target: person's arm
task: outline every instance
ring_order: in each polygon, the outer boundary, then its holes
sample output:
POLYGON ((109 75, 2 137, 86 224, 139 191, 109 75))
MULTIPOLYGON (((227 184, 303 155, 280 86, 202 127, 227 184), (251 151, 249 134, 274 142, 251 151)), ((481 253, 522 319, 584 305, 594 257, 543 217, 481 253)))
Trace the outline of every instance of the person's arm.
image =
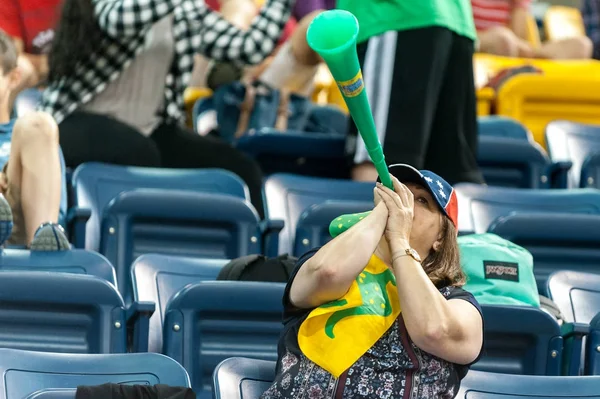
POLYGON ((410 337, 419 348, 433 355, 457 364, 469 364, 477 358, 481 349, 483 340, 483 323, 481 315, 475 306, 463 299, 448 300, 440 293, 424 271, 422 265, 410 256, 402 256, 410 246, 409 242, 414 203, 412 192, 393 177, 395 192, 381 185, 378 190, 388 210, 389 218, 387 224, 386 235, 392 255, 392 268, 395 276, 403 318, 410 337))
POLYGON ((387 208, 381 202, 366 218, 325 245, 301 267, 292 284, 290 291, 290 302, 294 307, 303 309, 314 308, 342 297, 348 290, 352 283, 365 268, 379 243, 383 235, 387 218, 387 208))
POLYGON ((528 20, 530 11, 530 0, 514 0, 513 8, 511 14, 510 25, 510 29, 514 32, 516 36, 523 40, 527 42, 529 38, 528 20))
MULTIPOLYGON (((177 6, 181 4, 183 0, 92 0, 94 5, 94 9, 98 24, 103 31, 108 35, 115 38, 134 36, 143 30, 148 28, 164 17, 172 13, 177 6)), ((208 8, 202 3, 197 7, 205 9, 208 8)))
POLYGON ((184 8, 185 12, 184 17, 188 22, 191 35, 188 42, 194 51, 217 61, 234 62, 246 65, 257 65, 272 53, 282 33, 284 27, 291 14, 291 9, 295 0, 269 0, 254 19, 248 30, 243 30, 226 21, 220 14, 212 11, 207 7, 187 5, 191 3, 186 1, 184 8))

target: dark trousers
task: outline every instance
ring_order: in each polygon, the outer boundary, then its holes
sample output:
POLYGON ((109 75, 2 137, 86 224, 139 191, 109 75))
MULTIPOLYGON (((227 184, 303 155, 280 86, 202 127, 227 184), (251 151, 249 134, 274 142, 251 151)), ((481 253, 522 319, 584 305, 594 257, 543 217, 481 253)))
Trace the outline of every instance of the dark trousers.
MULTIPOLYGON (((391 92, 388 107, 388 115, 383 144, 387 164, 406 163, 420 169, 428 169, 445 178, 449 183, 468 182, 483 183, 483 178, 477 163, 477 128, 476 101, 472 61, 474 49, 473 40, 460 36, 445 28, 429 27, 398 32, 392 76, 375 78, 388 79, 391 92)), ((358 46, 360 63, 364 66, 369 40, 358 46)), ((352 122, 349 133, 350 140, 356 139, 357 128, 352 122)))
POLYGON ((253 204, 260 215, 264 215, 262 196, 262 182, 263 176, 259 166, 255 161, 230 145, 212 137, 203 137, 175 124, 161 124, 148 138, 131 126, 104 115, 82 112, 76 112, 64 120, 59 126, 61 146, 64 154, 66 165, 74 168, 85 162, 99 162, 123 165, 151 167, 180 168, 219 168, 228 170, 238 175, 248 186, 253 204))

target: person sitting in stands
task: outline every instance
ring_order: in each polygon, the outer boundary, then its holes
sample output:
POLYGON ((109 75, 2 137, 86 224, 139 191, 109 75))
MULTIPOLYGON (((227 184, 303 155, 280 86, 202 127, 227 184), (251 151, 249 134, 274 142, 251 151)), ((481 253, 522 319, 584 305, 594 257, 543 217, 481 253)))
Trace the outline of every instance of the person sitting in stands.
POLYGON ((374 192, 375 207, 370 213, 359 216, 352 227, 344 229, 344 224, 353 218, 346 216, 335 219, 329 231, 337 231, 337 236, 323 247, 309 252, 300 258, 284 291, 284 329, 279 343, 277 369, 274 383, 260 398, 394 398, 433 399, 455 397, 470 365, 480 358, 483 346, 483 321, 480 307, 473 295, 460 288, 465 282, 465 276, 461 270, 457 237, 458 214, 456 193, 444 179, 430 171, 420 171, 408 165, 399 164, 388 167, 394 183, 394 191, 378 184, 374 192))
POLYGON ((6 216, 12 214, 13 223, 12 234, 6 243, 12 245, 29 246, 33 249, 54 250, 69 248, 68 241, 58 223, 61 210, 63 218, 66 211, 66 183, 59 145, 58 128, 54 120, 49 114, 41 112, 32 112, 17 119, 11 119, 10 99, 14 90, 18 87, 20 80, 20 71, 17 65, 17 50, 12 39, 4 32, 0 30, 0 164, 4 166, 0 175, 0 192, 7 201, 0 201, 0 212, 4 221, 6 216), (50 241, 45 233, 51 232, 50 241))
POLYGON ((588 59, 592 57, 593 47, 591 40, 586 37, 579 37, 555 41, 545 42, 538 48, 533 47, 528 41, 529 8, 532 0, 471 0, 475 24, 478 34, 480 52, 510 57, 560 59, 588 59))

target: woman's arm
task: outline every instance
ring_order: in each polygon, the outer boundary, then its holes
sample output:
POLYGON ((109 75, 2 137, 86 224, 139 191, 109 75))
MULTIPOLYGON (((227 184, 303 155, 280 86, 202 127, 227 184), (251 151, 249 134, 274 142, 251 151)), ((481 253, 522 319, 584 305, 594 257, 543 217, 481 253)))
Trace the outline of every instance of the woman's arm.
MULTIPOLYGON (((95 14, 100 28, 108 35, 115 38, 134 36, 143 30, 148 28, 164 17, 172 13, 177 6, 181 4, 183 0, 93 0, 95 14)), ((205 5, 202 4, 197 7, 206 9, 205 5)))
POLYGON ((209 58, 220 61, 238 62, 245 65, 257 65, 272 53, 290 16, 291 10, 295 0, 269 0, 254 19, 248 30, 241 30, 221 17, 219 13, 214 12, 205 7, 191 7, 189 0, 184 3, 184 17, 189 23, 191 35, 188 42, 195 51, 209 58))
MULTIPOLYGON (((414 343, 422 350, 453 363, 462 364, 468 364, 475 360, 480 352, 483 340, 483 323, 479 311, 470 303, 461 299, 447 300, 438 290, 431 281, 419 263, 409 256, 401 256, 394 262, 393 269, 396 279, 402 313, 408 333, 414 343)), ((391 245, 393 253, 401 253, 407 244, 396 242, 391 245)))
POLYGON ((525 41, 528 42, 529 36, 529 31, 528 24, 530 1, 528 0, 517 0, 511 13, 510 25, 510 29, 514 32, 516 36, 525 41))
POLYGON ((387 219, 387 208, 381 202, 366 218, 325 245, 299 269, 290 289, 290 303, 297 308, 313 308, 342 297, 348 290, 352 283, 367 265, 382 237, 387 219))
POLYGON ((393 177, 395 192, 379 184, 377 192, 387 207, 389 217, 385 234, 389 244, 392 257, 392 268, 395 276, 401 309, 407 330, 413 342, 424 351, 451 362, 459 364, 469 364, 477 358, 483 342, 483 322, 479 311, 471 304, 461 299, 447 300, 438 290, 424 271, 421 264, 411 257, 403 255, 410 246, 410 236, 414 211, 414 197, 410 190, 393 177))

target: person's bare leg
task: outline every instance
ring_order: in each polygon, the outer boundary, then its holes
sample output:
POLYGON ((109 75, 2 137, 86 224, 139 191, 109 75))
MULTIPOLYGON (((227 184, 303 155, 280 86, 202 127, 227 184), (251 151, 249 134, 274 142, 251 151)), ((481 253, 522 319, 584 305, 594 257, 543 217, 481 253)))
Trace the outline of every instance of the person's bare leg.
POLYGON ((369 162, 365 162, 354 166, 352 170, 352 179, 356 181, 365 182, 376 182, 378 175, 376 170, 373 164, 369 162))
POLYGON ((280 89, 284 88, 301 95, 308 96, 312 95, 315 77, 318 70, 318 66, 322 61, 320 57, 308 46, 306 39, 306 34, 308 27, 312 21, 323 10, 317 10, 305 16, 297 25, 292 35, 286 43, 284 43, 260 76, 260 80, 272 87, 280 89))
POLYGON ((557 59, 591 59, 593 52, 593 42, 587 37, 578 37, 574 38, 547 42, 543 43, 541 47, 537 52, 540 58, 557 59))
POLYGON ((478 33, 479 43, 479 52, 508 57, 515 57, 530 58, 535 56, 535 52, 531 46, 525 41, 516 36, 515 33, 506 27, 495 27, 478 33))
POLYGON ((31 243, 37 229, 42 223, 49 222, 58 223, 62 177, 59 155, 59 149, 58 128, 54 120, 50 115, 40 112, 33 112, 18 119, 14 126, 9 163, 6 171, 8 180, 11 187, 19 192, 24 219, 27 244, 31 243))

